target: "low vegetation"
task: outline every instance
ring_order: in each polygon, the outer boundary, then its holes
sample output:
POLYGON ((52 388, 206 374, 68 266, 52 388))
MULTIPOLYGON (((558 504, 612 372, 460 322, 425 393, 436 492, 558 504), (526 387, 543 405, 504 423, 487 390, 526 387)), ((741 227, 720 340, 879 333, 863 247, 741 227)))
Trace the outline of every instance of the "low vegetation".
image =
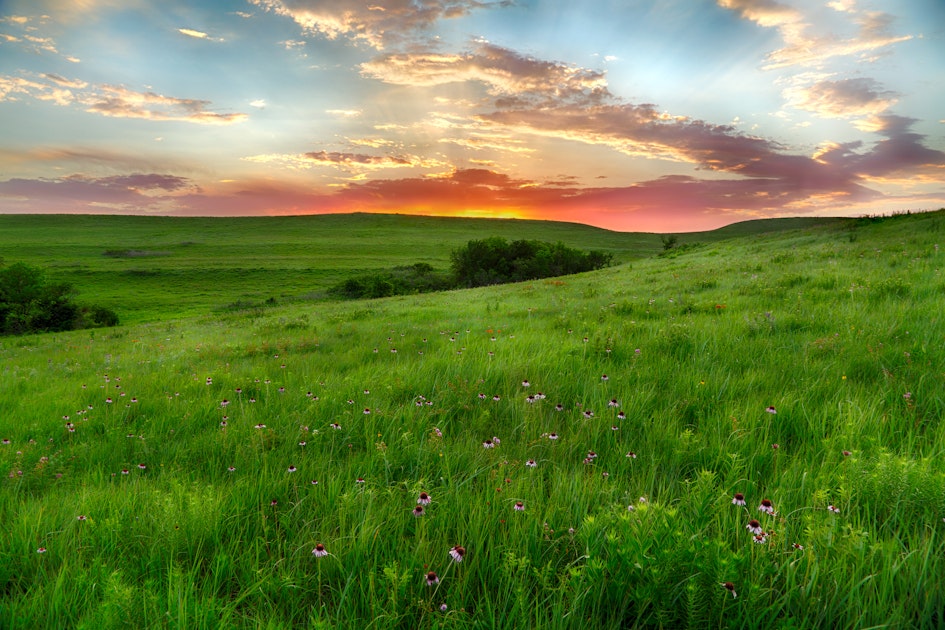
POLYGON ((945 460, 942 242, 945 212, 708 242, 672 257, 654 257, 575 276, 378 300, 297 303, 93 331, 0 338, 0 522, 0 625, 6 628, 770 628, 933 628, 945 626, 945 460))
POLYGON ((75 292, 72 286, 66 283, 48 281, 44 270, 22 263, 16 263, 6 266, 0 264, 0 334, 15 335, 38 332, 54 332, 75 329, 118 325, 118 319, 114 312, 101 307, 81 306, 75 302, 75 292))
POLYGON ((432 265, 422 262, 361 275, 346 280, 330 288, 329 295, 347 299, 378 298, 523 281, 555 277, 600 269, 612 263, 613 255, 598 251, 584 252, 567 246, 560 242, 553 243, 531 240, 518 240, 510 242, 500 236, 482 240, 473 240, 452 252, 450 273, 437 272, 432 265))

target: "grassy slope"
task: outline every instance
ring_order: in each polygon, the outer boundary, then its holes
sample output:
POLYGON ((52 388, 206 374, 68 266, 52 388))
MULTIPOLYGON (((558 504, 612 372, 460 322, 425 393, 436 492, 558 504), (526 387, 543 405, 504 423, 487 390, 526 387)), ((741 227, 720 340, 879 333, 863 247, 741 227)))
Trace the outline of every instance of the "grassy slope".
MULTIPOLYGON (((194 218, 83 216, 0 216, 0 258, 48 267, 56 278, 73 284, 85 302, 114 308, 124 323, 132 323, 207 313, 236 302, 259 303, 271 297, 282 301, 315 296, 339 281, 363 271, 423 261, 445 270, 449 266, 449 253, 471 239, 495 236, 565 242, 568 246, 608 251, 621 263, 657 252, 662 247, 658 235, 613 232, 576 224, 503 220, 459 219, 357 214, 277 218, 206 219, 194 218), (103 255, 106 250, 134 250, 151 254, 116 258, 103 255)), ((680 235, 680 242, 707 241, 763 230, 782 230, 812 221, 798 219, 740 224, 715 232, 680 235)), ((817 222, 838 221, 818 218, 817 222)))
POLYGON ((0 626, 17 628, 74 627, 456 627, 934 627, 944 624, 945 437, 943 388, 945 287, 939 246, 945 219, 942 212, 867 223, 853 230, 818 228, 718 242, 678 255, 563 279, 380 301, 286 306, 268 311, 162 322, 110 330, 0 340, 0 438, 0 519, 5 525, 0 556, 0 626), (756 545, 744 527, 754 517, 773 535, 756 545), (435 499, 423 518, 410 515, 420 489, 435 499), (446 552, 457 543, 469 549, 463 564, 452 564, 446 552), (771 518, 754 509, 767 496, 779 513, 771 518), (332 554, 318 560, 309 553, 321 541, 332 554), (434 588, 423 581, 429 569, 443 578, 434 588), (746 494, 745 509, 730 504, 734 492, 746 494), (541 390, 548 398, 529 404, 524 397, 541 390), (481 447, 493 435, 502 439, 495 450, 481 447), (738 599, 718 584, 733 581, 738 599))

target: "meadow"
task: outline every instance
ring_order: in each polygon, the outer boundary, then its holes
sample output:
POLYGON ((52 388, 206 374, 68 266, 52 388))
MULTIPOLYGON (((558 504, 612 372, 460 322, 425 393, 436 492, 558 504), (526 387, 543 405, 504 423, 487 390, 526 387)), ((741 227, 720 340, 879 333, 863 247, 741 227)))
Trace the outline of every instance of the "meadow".
MULTIPOLYGON (((767 231, 747 226, 661 256, 658 235, 612 236, 649 242, 649 251, 626 247, 621 264, 598 272, 510 285, 369 301, 283 300, 271 308, 223 310, 207 308, 223 295, 211 271, 203 274, 204 297, 163 298, 155 287, 136 294, 119 282, 114 295, 143 303, 127 326, 0 339, 0 628, 933 628, 945 625, 945 344, 944 211, 767 231)), ((74 253, 100 303, 107 293, 105 241, 88 237, 87 251, 74 253)), ((264 296, 281 278, 274 270, 254 287, 264 296)), ((205 236, 202 247, 232 248, 226 238, 205 236)), ((29 262, 68 260, 36 250, 29 262)), ((106 247, 139 247, 116 234, 106 247)), ((360 256, 350 267, 369 270, 374 263, 360 256)), ((187 240, 170 230, 167 243, 187 240)), ((170 256, 147 261, 173 266, 170 256)))
MULTIPOLYGON (((471 240, 497 236, 510 240, 525 239, 558 242, 583 250, 600 250, 612 255, 615 261, 626 262, 656 253, 663 248, 659 234, 614 232, 577 224, 543 221, 464 219, 364 214, 285 217, 250 217, 222 220, 199 218, 53 215, 0 215, 0 259, 7 263, 24 262, 47 269, 52 279, 73 284, 83 301, 116 311, 123 323, 132 324, 226 311, 265 307, 274 303, 315 302, 324 300, 326 291, 338 282, 366 273, 422 262, 446 272, 452 252, 471 240)), ((768 221, 751 221, 710 232, 679 235, 679 244, 723 239, 738 235, 780 231, 794 227, 837 223, 831 219, 799 218, 768 221)))

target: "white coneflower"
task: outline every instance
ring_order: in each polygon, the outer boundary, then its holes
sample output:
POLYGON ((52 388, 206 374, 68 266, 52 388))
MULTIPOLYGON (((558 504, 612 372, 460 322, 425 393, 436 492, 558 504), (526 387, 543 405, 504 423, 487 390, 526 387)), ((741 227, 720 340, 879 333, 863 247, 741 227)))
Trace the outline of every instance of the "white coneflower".
POLYGON ((450 548, 449 554, 455 563, 459 563, 463 560, 467 550, 463 547, 458 545, 450 548))

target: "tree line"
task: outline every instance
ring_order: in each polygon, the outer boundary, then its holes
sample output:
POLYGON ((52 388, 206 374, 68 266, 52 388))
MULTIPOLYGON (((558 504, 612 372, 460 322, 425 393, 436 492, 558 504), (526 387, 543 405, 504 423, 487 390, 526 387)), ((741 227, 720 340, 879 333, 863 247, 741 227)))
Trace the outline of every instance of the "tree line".
POLYGON ((612 263, 612 255, 601 251, 583 251, 568 247, 560 242, 552 243, 534 240, 521 240, 509 241, 501 237, 492 237, 487 239, 467 241, 466 245, 451 252, 449 272, 437 272, 431 265, 424 263, 371 272, 348 279, 334 286, 330 291, 333 296, 350 299, 386 297, 390 296, 524 281, 572 274, 604 268, 612 263))
POLYGON ((111 309, 95 306, 83 306, 75 303, 76 291, 69 283, 50 281, 42 269, 18 262, 5 266, 0 260, 0 334, 15 335, 39 332, 50 332, 92 327, 113 326, 118 324, 118 316, 111 309))

